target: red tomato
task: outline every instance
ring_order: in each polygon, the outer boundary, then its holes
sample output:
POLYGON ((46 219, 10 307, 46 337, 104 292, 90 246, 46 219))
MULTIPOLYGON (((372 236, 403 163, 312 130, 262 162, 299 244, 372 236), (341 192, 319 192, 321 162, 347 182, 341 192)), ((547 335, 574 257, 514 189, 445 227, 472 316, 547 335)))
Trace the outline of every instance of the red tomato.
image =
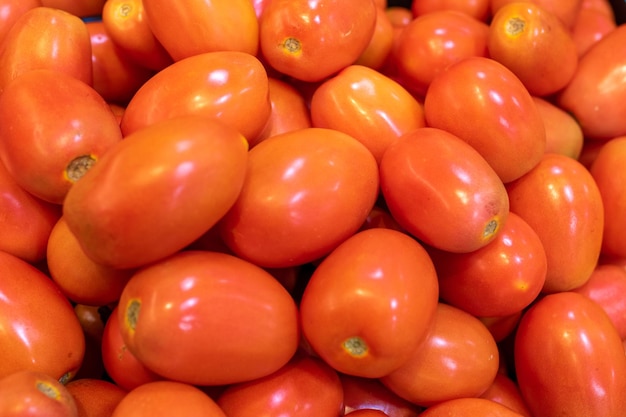
POLYGON ((413 0, 411 3, 411 11, 415 17, 441 10, 452 10, 462 12, 469 15, 474 18, 483 21, 487 21, 488 17, 490 17, 490 4, 489 0, 413 0))
POLYGON ((583 295, 571 292, 563 292, 542 297, 522 318, 515 337, 515 369, 520 390, 531 412, 536 416, 559 416, 566 415, 589 416, 622 416, 626 407, 626 358, 620 337, 609 318, 599 305, 583 295))
POLYGON ((370 212, 360 230, 364 230, 378 227, 383 228, 391 229, 399 231, 404 232, 403 228, 401 227, 385 207, 382 207, 378 205, 375 205, 370 212))
POLYGON ((388 147, 382 159, 380 166, 381 189, 390 212, 400 225, 417 238, 432 246, 451 252, 470 252, 486 245, 494 239, 507 218, 509 206, 505 188, 495 172, 475 149, 457 137, 443 130, 428 127, 414 130, 404 135, 388 147))
POLYGON ((341 382, 336 372, 319 358, 301 355, 297 355, 288 363, 270 375, 247 382, 231 385, 218 397, 217 403, 228 416, 246 417, 271 416, 292 416, 305 417, 338 416, 343 414, 343 395, 341 382))
POLYGON ((501 342, 512 335, 521 317, 523 311, 518 311, 510 315, 493 317, 479 317, 479 319, 488 329, 497 343, 501 342))
POLYGON ((5 0, 0 7, 0 41, 1 43, 7 33, 19 17, 27 11, 33 8, 42 6, 41 0, 5 0))
POLYGON ((578 159, 582 151, 584 140, 582 129, 574 117, 553 103, 543 98, 533 96, 533 100, 543 120, 546 132, 546 153, 559 153, 570 157, 574 159, 578 159))
POLYGON ((378 70, 383 66, 392 49, 394 28, 388 15, 385 8, 379 7, 376 10, 376 25, 370 41, 359 57, 355 60, 354 64, 366 66, 370 68, 378 70))
POLYGON ((571 35, 576 45, 579 58, 583 56, 589 49, 593 45, 617 27, 616 22, 608 1, 604 0, 584 0, 571 29, 571 35), (601 5, 606 5, 611 13, 607 13, 601 5), (595 3, 599 6, 594 7, 595 3), (589 6, 585 5, 589 2, 589 6))
POLYGON ((81 17, 86 17, 97 16, 101 14, 101 11, 106 0, 79 0, 81 1, 73 0, 40 0, 44 6, 63 10, 76 16, 81 17))
POLYGON ((499 355, 498 348, 493 338, 483 323, 473 316, 455 307, 439 303, 434 321, 424 345, 414 351, 411 358, 395 371, 381 378, 382 382, 392 391, 401 397, 421 406, 429 407, 435 404, 454 399, 479 396, 491 386, 499 369, 499 355))
POLYGON ((255 265, 230 255, 214 252, 190 251, 181 253, 146 267, 133 276, 125 288, 120 299, 118 312, 122 336, 129 349, 146 367, 167 378, 197 385, 221 385, 251 380, 271 374, 286 364, 296 351, 299 340, 298 313, 292 297, 273 276, 255 265))
POLYGON ((78 379, 68 383, 66 387, 69 392, 75 401, 79 417, 110 417, 114 409, 126 395, 126 391, 113 383, 99 379, 78 379))
POLYGON ((481 396, 481 398, 487 399, 501 404, 511 409, 525 417, 533 417, 526 404, 517 385, 517 383, 503 373, 498 373, 495 378, 493 383, 481 396))
POLYGON ((82 328, 71 305, 52 281, 38 269, 10 254, 0 252, 0 274, 3 278, 0 284, 0 327, 3 337, 0 346, 0 378, 17 371, 30 370, 44 373, 63 382, 71 380, 81 365, 84 356, 85 344, 82 328))
POLYGON ((79 417, 77 406, 72 396, 65 386, 53 377, 45 373, 31 370, 20 370, 0 378, 0 414, 4 417, 35 417, 39 416, 54 417, 79 417))
POLYGON ((431 260, 424 248, 413 238, 398 231, 382 228, 374 228, 356 234, 346 240, 323 259, 311 277, 304 291, 300 306, 303 335, 316 353, 335 369, 345 374, 374 378, 382 377, 400 367, 424 341, 433 320, 438 301, 437 277, 431 260))
POLYGON ((281 73, 303 81, 319 81, 354 63, 368 46, 375 30, 377 14, 377 7, 373 0, 272 0, 265 8, 260 19, 260 46, 262 55, 270 66, 281 73))
POLYGON ((460 398, 449 400, 426 409, 419 417, 438 417, 461 416, 500 417, 523 417, 523 415, 518 413, 507 407, 494 401, 489 400, 482 398, 460 398))
POLYGON ((388 417, 417 417, 422 408, 400 397, 391 391, 386 387, 377 379, 359 377, 343 374, 339 374, 343 389, 344 404, 346 414, 361 410, 378 410, 385 413, 388 417))
POLYGON ((350 135, 365 145, 379 162, 388 146, 402 135, 425 125, 423 106, 400 84, 371 68, 359 65, 351 65, 344 69, 340 73, 321 84, 313 94, 310 107, 313 126, 338 130, 350 135))
POLYGON ((13 24, 11 28, 6 34, 0 47, 0 92, 4 91, 8 83, 18 76, 30 70, 43 68, 60 71, 88 84, 92 83, 91 48, 87 28, 81 19, 69 13, 58 9, 46 7, 35 7, 23 13, 13 24))
POLYGON ((371 409, 359 409, 346 414, 346 415, 350 415, 352 417, 390 417, 385 413, 379 410, 371 409))
POLYGON ((236 129, 252 143, 256 140, 267 124, 271 111, 267 73, 259 60, 251 55, 239 52, 214 52, 194 56, 173 64, 159 72, 143 85, 128 104, 121 122, 122 132, 126 135, 161 120, 186 115, 198 115, 216 118, 236 129))
POLYGON ((546 154, 537 166, 521 178, 507 185, 511 211, 518 215, 530 225, 540 238, 547 256, 547 274, 542 292, 548 293, 571 290, 585 283, 589 278, 599 258, 604 220, 602 198, 595 182, 588 170, 577 161, 566 156, 557 154, 546 154))
POLYGON ((527 89, 513 73, 497 61, 482 57, 471 57, 452 65, 433 80, 426 95, 424 106, 426 121, 429 126, 449 131, 470 144, 483 156, 505 183, 518 178, 537 165, 545 150, 545 128, 541 117, 527 89))
POLYGON ((214 120, 197 116, 188 116, 165 120, 131 134, 105 154, 68 193, 63 206, 65 220, 85 252, 94 262, 113 268, 135 268, 168 256, 192 243, 216 223, 236 200, 243 184, 248 154, 246 140, 235 130, 214 120))
POLYGON ((109 148, 121 141, 122 137, 118 122, 104 99, 90 86, 65 73, 46 69, 28 71, 12 82, 0 96, 0 116, 4 122, 0 126, 0 135, 3 139, 0 144, 0 157, 8 170, 20 186, 37 197, 50 202, 60 204, 71 187, 109 148))
POLYGON ((238 199, 220 223, 223 240, 237 255, 263 267, 285 267, 303 264, 321 258, 358 230, 367 217, 376 200, 379 188, 378 169, 375 159, 366 147, 350 136, 338 131, 322 128, 308 128, 275 136, 262 142, 250 150, 245 182, 238 199))
MULTIPOLYGON (((549 0, 531 0, 531 3, 538 5, 559 18, 559 19, 567 28, 571 28, 581 7, 583 0, 561 0, 557 1, 549 0)), ((490 6, 493 16, 497 13, 499 9, 508 4, 520 1, 518 0, 490 0, 490 6)))

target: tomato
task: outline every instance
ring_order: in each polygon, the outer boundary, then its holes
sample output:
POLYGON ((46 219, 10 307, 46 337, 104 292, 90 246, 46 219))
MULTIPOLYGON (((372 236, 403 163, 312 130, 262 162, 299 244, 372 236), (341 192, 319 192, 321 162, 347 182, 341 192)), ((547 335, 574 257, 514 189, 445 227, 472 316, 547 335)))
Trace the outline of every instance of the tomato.
POLYGON ((433 320, 438 300, 437 278, 433 264, 425 249, 413 238, 398 231, 381 228, 374 228, 356 234, 346 240, 321 261, 311 277, 304 291, 300 307, 303 334, 314 351, 336 370, 346 374, 374 378, 382 377, 400 367, 424 341, 433 320))
POLYGON ((226 417, 226 415, 208 395, 195 386, 175 381, 156 381, 141 385, 128 393, 118 404, 110 417, 163 417, 175 415, 183 415, 189 417, 226 417))
POLYGON ((559 153, 570 157, 574 159, 578 159, 581 153, 584 142, 584 137, 580 126, 574 117, 559 107, 544 98, 533 96, 533 100, 543 120, 546 132, 546 153, 559 153))
POLYGON ((602 197, 593 178, 587 169, 575 160, 563 155, 555 154, 546 154, 538 165, 531 171, 518 180, 507 185, 511 211, 523 218, 539 236, 547 256, 547 274, 542 292, 548 293, 571 290, 585 283, 589 278, 599 258, 604 220, 602 197))
POLYGON ((29 370, 20 370, 0 378, 0 414, 4 417, 33 417, 45 415, 51 417, 78 417, 77 405, 67 388, 57 380, 46 373, 29 370))
POLYGON ((113 383, 100 379, 89 379, 85 378, 71 381, 66 385, 67 390, 72 396, 76 404, 79 417, 110 417, 114 409, 125 396, 127 392, 113 383))
POLYGON ((626 135, 626 120, 623 116, 626 111, 626 83, 624 83, 624 65, 626 61, 626 52, 622 47, 626 41, 626 25, 620 25, 597 42, 580 58, 578 68, 571 81, 557 97, 557 102, 560 107, 569 112, 578 120, 586 138, 605 140, 622 135, 626 135))
POLYGON ((85 341, 85 351, 82 363, 73 380, 88 378, 88 379, 101 378, 105 375, 105 371, 102 359, 102 337, 104 330, 106 320, 109 313, 109 308, 102 306, 90 306, 83 304, 77 304, 73 307, 82 329, 85 341))
POLYGON ((82 329, 71 305, 52 281, 38 269, 10 254, 0 252, 0 272, 3 279, 0 285, 0 332, 2 339, 0 346, 0 355, 3 359, 0 363, 0 378, 17 371, 30 370, 45 373, 64 382, 71 380, 81 365, 85 348, 85 342, 82 329))
POLYGON ((42 4, 47 7, 60 9, 79 17, 88 17, 100 15, 106 0, 79 0, 81 1, 73 0, 41 0, 42 4))
POLYGON ((352 65, 344 69, 340 73, 321 84, 313 94, 310 107, 313 126, 338 130, 350 135, 365 145, 379 162, 388 146, 404 134, 421 127, 425 126, 423 107, 405 88, 395 81, 366 66, 352 65))
POLYGON ((197 116, 187 116, 161 121, 127 136, 99 160, 80 181, 74 184, 64 202, 63 209, 65 221, 88 257, 95 262, 109 267, 123 269, 138 267, 170 255, 190 244, 215 224, 236 200, 243 184, 248 153, 246 140, 235 130, 214 120, 197 116))
POLYGON ((537 4, 530 2, 514 2, 502 6, 494 15, 489 26, 488 46, 489 56, 509 68, 523 83, 531 94, 545 96, 555 93, 565 87, 573 77, 578 63, 578 52, 569 28, 554 14, 537 4))
POLYGON ((363 224, 359 230, 364 230, 378 227, 383 228, 391 229, 403 232, 405 232, 401 226, 397 222, 385 207, 381 207, 380 205, 375 205, 370 212, 368 216, 363 224))
POLYGON ((450 66, 433 80, 425 97, 424 108, 427 125, 449 131, 467 142, 483 156, 505 183, 520 177, 534 167, 540 160, 545 150, 545 128, 541 117, 528 91, 519 79, 506 67, 494 60, 482 57, 470 57, 450 66))
POLYGON ((194 56, 177 62, 157 73, 140 88, 128 104, 121 122, 122 132, 126 135, 161 120, 186 115, 198 115, 216 118, 238 130, 252 143, 261 133, 267 124, 271 111, 267 73, 259 60, 251 55, 240 52, 214 52, 194 56))
POLYGON ((621 136, 608 141, 600 148, 590 168, 591 174, 599 190, 602 199, 605 220, 602 241, 602 252, 608 255, 622 257, 626 257, 626 240, 623 233, 626 228, 626 190, 625 186, 626 176, 623 169, 623 165, 626 160, 626 136, 621 136))
POLYGON ((0 8, 0 41, 1 43, 7 33, 19 17, 27 11, 33 8, 42 6, 41 0, 5 0, 0 8))
POLYGON ((579 58, 583 56, 589 49, 594 44, 616 28, 617 26, 612 10, 609 6, 609 2, 605 0, 584 0, 571 29, 571 35, 576 45, 579 58))
POLYGON ((510 315, 491 317, 478 317, 481 322, 485 325, 494 338, 497 343, 501 342, 512 335, 521 317, 523 311, 518 311, 510 315))
MULTIPOLYGON (((561 0, 557 1, 549 0, 532 0, 531 3, 539 6, 557 17, 567 28, 571 28, 581 7, 583 0, 561 0)), ((499 9, 508 4, 517 2, 520 0, 490 0, 491 11, 494 16, 497 13, 499 9)))
POLYGON ((434 252, 433 258, 440 284, 440 296, 444 301, 476 316, 483 317, 498 317, 511 315, 526 308, 538 296, 544 285, 547 272, 547 257, 539 236, 527 222, 514 213, 509 213, 508 218, 493 242, 473 252, 458 254, 440 251, 434 252))
POLYGON ((400 28, 404 27, 413 20, 413 15, 410 9, 405 7, 397 6, 391 6, 385 9, 387 15, 392 23, 393 27, 400 28))
POLYGON ((622 416, 626 407, 626 358, 620 337, 609 318, 599 305, 583 295, 571 292, 563 292, 545 296, 536 303, 522 317, 515 338, 515 369, 520 390, 533 416, 556 416, 569 415, 592 416, 622 416))
POLYGON ((301 417, 340 416, 343 412, 343 395, 342 386, 338 375, 334 370, 319 358, 303 355, 297 355, 288 363, 270 375, 252 381, 231 385, 217 398, 217 403, 228 416, 247 417, 256 417, 261 415, 274 416, 288 416, 297 415, 301 417))
POLYGON ((272 0, 265 8, 259 22, 261 54, 270 66, 281 73, 303 81, 319 81, 354 63, 367 47, 375 31, 377 15, 377 7, 373 0, 272 0))
POLYGON ((400 225, 410 233, 427 244, 451 252, 470 252, 478 249, 493 241, 508 216, 509 206, 505 188, 495 172, 474 148, 452 134, 440 129, 427 127, 414 130, 404 135, 387 148, 380 165, 381 190, 390 212, 400 225))
POLYGON ((361 410, 378 410, 385 413, 388 417, 416 417, 422 408, 400 397, 391 391, 386 387, 377 379, 360 377, 343 374, 339 374, 343 389, 344 405, 346 414, 361 410))
POLYGON ((51 69, 63 72, 87 84, 92 83, 91 50, 89 35, 85 25, 80 18, 61 10, 47 7, 34 7, 21 15, 13 24, 6 34, 0 47, 0 92, 4 91, 9 82, 25 72, 35 69, 51 69))
POLYGON ((380 379, 385 386, 398 395, 418 405, 428 407, 438 403, 457 398, 479 396, 491 386, 499 367, 499 355, 498 348, 493 338, 483 323, 473 316, 455 307, 439 302, 432 327, 429 332, 424 345, 414 351, 410 359, 398 369, 380 379))
POLYGON ((239 256, 263 267, 285 267, 304 264, 321 258, 358 230, 367 217, 377 198, 379 189, 378 168, 374 158, 364 145, 345 133, 325 128, 308 128, 275 136, 267 139, 250 150, 246 175, 243 188, 236 202, 220 222, 221 235, 229 248, 239 256))
POLYGON ((376 25, 370 41, 359 57, 354 62, 354 64, 366 66, 370 68, 378 70, 383 66, 392 49, 393 41, 393 33, 394 29, 390 19, 385 8, 376 8, 376 25))
POLYGON ((487 21, 490 16, 490 4, 489 0, 473 0, 469 1, 461 0, 447 0, 443 1, 437 0, 413 0, 411 3, 411 11, 415 17, 442 10, 450 10, 462 12, 478 20, 487 21))
POLYGON ((298 313, 294 301, 286 290, 272 275, 253 264, 230 255, 214 252, 186 251, 147 266, 135 274, 126 286, 120 299, 118 312, 122 336, 129 349, 146 367, 167 378, 197 385, 222 385, 255 379, 271 374, 286 364, 296 351, 299 339, 298 313))
POLYGON ((489 400, 482 398, 460 398, 449 400, 426 409, 419 417, 437 417, 460 416, 502 417, 523 417, 523 415, 518 413, 507 407, 494 401, 489 400))
POLYGON ((493 383, 481 396, 481 398, 487 399, 504 405, 525 417, 533 417, 526 404, 517 385, 517 383, 503 373, 498 373, 495 378, 493 383))

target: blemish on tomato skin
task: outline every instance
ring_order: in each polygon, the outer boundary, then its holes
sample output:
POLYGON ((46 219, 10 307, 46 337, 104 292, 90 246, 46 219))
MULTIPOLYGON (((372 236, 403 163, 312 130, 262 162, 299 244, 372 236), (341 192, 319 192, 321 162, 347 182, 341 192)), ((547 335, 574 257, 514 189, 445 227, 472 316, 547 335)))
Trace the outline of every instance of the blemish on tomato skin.
POLYGON ((302 52, 302 44, 297 38, 291 37, 287 37, 289 38, 284 39, 280 46, 285 53, 292 55, 300 55, 302 52))
POLYGON ((36 387, 38 391, 42 393, 48 397, 52 399, 58 400, 61 396, 61 394, 57 388, 52 385, 48 382, 44 381, 37 381, 36 383, 36 387))
POLYGON ((369 348, 366 342, 362 338, 357 336, 347 338, 342 344, 342 348, 352 357, 360 358, 364 357, 369 353, 369 348))
POLYGON ((127 327, 130 331, 130 332, 134 332, 136 327, 137 321, 138 320, 141 306, 141 301, 137 299, 130 299, 126 307, 124 317, 124 322, 127 327))
POLYGON ((82 155, 77 157, 70 161, 64 171, 64 175, 65 179, 72 183, 74 183, 80 179, 97 161, 97 157, 93 155, 89 154, 90 155, 82 155))
POLYGON ((510 36, 515 37, 519 35, 524 32, 526 22, 521 18, 517 17, 513 17, 506 22, 505 30, 506 34, 510 36))

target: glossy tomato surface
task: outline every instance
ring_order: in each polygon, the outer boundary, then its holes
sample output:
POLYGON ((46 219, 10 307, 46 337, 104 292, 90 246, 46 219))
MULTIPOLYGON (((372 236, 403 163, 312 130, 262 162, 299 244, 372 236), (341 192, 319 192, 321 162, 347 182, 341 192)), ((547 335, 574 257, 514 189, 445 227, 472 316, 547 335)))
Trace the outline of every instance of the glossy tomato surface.
POLYGON ((41 0, 8 0, 3 3, 2 8, 2 12, 0 15, 0 43, 5 36, 18 18, 27 11, 33 8, 42 6, 41 0))
POLYGON ((77 408, 79 417, 109 417, 115 408, 128 392, 113 383, 102 379, 86 378, 72 380, 65 386, 73 398, 77 408))
POLYGON ((343 389, 343 394, 345 410, 346 414, 359 410, 377 410, 383 412, 389 417, 416 417, 422 410, 422 408, 399 396, 390 390, 377 379, 353 376, 339 373, 343 389))
POLYGON ((503 405, 494 401, 489 400, 482 398, 458 398, 441 403, 426 409, 420 416, 427 417, 469 416, 494 417, 521 417, 522 415, 503 405))

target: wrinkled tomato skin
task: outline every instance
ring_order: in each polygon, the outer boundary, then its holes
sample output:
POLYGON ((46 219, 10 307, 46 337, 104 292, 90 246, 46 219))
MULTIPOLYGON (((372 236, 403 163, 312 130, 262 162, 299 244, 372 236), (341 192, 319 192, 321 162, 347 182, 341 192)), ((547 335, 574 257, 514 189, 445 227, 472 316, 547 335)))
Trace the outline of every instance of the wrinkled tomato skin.
POLYGON ((599 305, 581 294, 570 292, 562 292, 545 296, 531 307, 522 318, 516 334, 514 355, 516 374, 521 393, 533 415, 539 417, 570 415, 591 416, 623 416, 626 409, 626 358, 620 337, 609 318, 599 305))
POLYGON ((391 391, 386 387, 377 379, 367 378, 348 375, 339 373, 339 376, 342 384, 345 410, 346 414, 359 410, 365 410, 369 409, 378 410, 385 413, 389 417, 417 417, 422 410, 422 408, 400 397, 391 391))
POLYGON ((230 255, 215 252, 185 251, 146 267, 133 276, 121 295, 118 313, 122 336, 130 351, 148 368, 166 378, 197 385, 223 385, 251 380, 271 374, 286 364, 296 351, 299 341, 298 313, 295 303, 287 291, 272 275, 255 265, 230 255))
POLYGON ((303 334, 314 351, 335 369, 346 374, 375 378, 381 377, 400 367, 424 341, 433 320, 438 301, 438 287, 435 269, 427 252, 415 239, 398 231, 381 228, 374 228, 356 234, 346 240, 321 261, 307 284, 300 305, 303 334))
POLYGON ((507 407, 494 401, 489 400, 482 398, 456 398, 458 399, 449 400, 426 409, 420 416, 423 417, 436 417, 461 416, 501 417, 523 417, 523 415, 518 413, 507 407))

